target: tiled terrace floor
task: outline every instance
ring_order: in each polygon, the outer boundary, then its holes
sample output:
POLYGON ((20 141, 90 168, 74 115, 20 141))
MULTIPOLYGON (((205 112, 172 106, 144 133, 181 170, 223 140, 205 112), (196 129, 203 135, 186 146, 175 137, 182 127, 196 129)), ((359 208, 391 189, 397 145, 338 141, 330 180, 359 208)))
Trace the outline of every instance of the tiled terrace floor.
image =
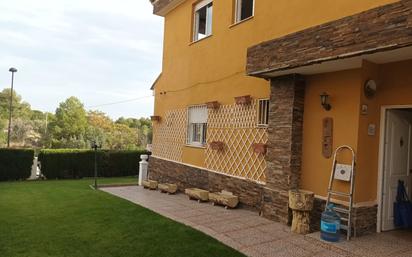
POLYGON ((257 213, 242 209, 229 210, 206 203, 199 203, 190 200, 183 194, 171 195, 162 194, 157 191, 149 191, 136 186, 123 187, 102 188, 102 190, 130 201, 152 210, 164 216, 197 229, 215 238, 225 244, 249 256, 258 257, 263 256, 284 257, 308 257, 312 256, 321 257, 333 257, 352 256, 356 257, 367 256, 394 256, 401 257, 412 256, 412 237, 402 236, 400 240, 392 233, 387 233, 360 238, 352 241, 329 245, 321 242, 317 239, 319 235, 302 236, 291 233, 290 228, 278 223, 259 217, 257 213))
MULTIPOLYGON (((343 240, 338 243, 331 243, 321 242, 323 246, 341 253, 351 253, 355 256, 370 257, 386 257, 390 256, 397 257, 412 257, 412 231, 391 231, 393 232, 388 232, 359 237, 349 241, 343 240)), ((320 243, 320 234, 317 232, 306 237, 307 240, 316 243, 320 243)))

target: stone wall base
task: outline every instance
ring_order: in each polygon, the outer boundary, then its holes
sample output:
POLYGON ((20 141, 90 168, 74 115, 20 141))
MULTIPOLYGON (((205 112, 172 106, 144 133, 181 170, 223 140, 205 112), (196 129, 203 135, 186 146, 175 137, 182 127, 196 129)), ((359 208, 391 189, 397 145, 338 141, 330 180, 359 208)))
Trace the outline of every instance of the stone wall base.
POLYGON ((268 188, 264 188, 263 192, 262 207, 262 216, 269 219, 286 224, 291 224, 292 213, 289 209, 288 205, 289 199, 288 192, 281 190, 273 190, 268 188))
MULTIPOLYGON (((288 193, 283 190, 273 190, 255 182, 225 175, 171 161, 158 158, 151 156, 149 160, 149 178, 164 183, 176 183, 180 192, 187 188, 195 187, 215 192, 225 190, 232 192, 239 197, 241 207, 251 209, 259 212, 266 218, 285 224, 289 224, 291 220, 291 212, 288 207, 288 193)), ((377 205, 370 207, 364 207, 354 208, 353 216, 353 220, 355 236, 365 235, 366 234, 376 232, 377 210, 377 205)), ((320 222, 321 214, 324 210, 326 201, 321 199, 316 198, 314 204, 314 209, 311 214, 311 231, 318 231, 320 227, 320 222)))
MULTIPOLYGON (((352 215, 353 222, 352 226, 353 236, 360 236, 373 233, 376 233, 377 225, 377 205, 372 206, 364 207, 354 207, 352 215)), ((319 231, 320 225, 321 213, 325 210, 326 200, 315 198, 314 204, 314 208, 311 214, 311 229, 314 233, 314 231, 319 231)))
POLYGON ((262 205, 261 206, 262 201, 263 185, 248 180, 232 177, 202 169, 178 163, 157 158, 152 156, 149 160, 149 178, 164 183, 174 183, 178 185, 179 191, 184 191, 184 189, 194 187, 216 192, 223 190, 229 191, 238 196, 242 207, 253 209, 257 211, 261 211, 262 205))

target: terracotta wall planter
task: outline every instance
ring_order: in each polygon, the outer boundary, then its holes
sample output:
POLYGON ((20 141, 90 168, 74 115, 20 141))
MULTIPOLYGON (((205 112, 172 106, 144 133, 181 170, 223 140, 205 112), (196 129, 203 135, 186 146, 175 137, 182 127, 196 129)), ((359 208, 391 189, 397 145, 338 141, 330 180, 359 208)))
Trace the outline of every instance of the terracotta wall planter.
POLYGON ((241 105, 250 105, 252 101, 252 97, 250 95, 247 95, 243 96, 235 97, 235 100, 236 104, 241 105))
POLYGON ((214 141, 210 143, 209 144, 211 149, 214 150, 220 151, 224 150, 224 143, 219 141, 214 141))
POLYGON ((151 121, 155 121, 159 122, 161 119, 161 117, 159 116, 151 116, 151 121))
POLYGON ((221 104, 217 101, 213 101, 211 102, 207 102, 206 104, 208 109, 219 109, 220 105, 221 104))
POLYGON ((265 155, 267 151, 267 144, 260 143, 256 143, 252 145, 253 151, 256 153, 265 155))

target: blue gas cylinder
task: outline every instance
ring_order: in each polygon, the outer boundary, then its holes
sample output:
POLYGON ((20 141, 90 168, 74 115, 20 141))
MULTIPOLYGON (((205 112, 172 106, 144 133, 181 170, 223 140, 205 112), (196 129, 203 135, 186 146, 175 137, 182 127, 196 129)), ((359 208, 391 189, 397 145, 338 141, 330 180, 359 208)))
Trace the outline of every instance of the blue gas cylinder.
POLYGON ((334 211, 334 206, 333 204, 329 204, 324 211, 321 216, 321 239, 331 242, 338 242, 340 238, 340 230, 341 218, 339 214, 334 211))

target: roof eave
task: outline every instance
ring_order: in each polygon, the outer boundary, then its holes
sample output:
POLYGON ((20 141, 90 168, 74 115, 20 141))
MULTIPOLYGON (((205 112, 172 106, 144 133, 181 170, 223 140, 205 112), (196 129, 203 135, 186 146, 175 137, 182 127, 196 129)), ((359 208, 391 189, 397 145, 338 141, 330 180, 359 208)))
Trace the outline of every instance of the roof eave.
POLYGON ((171 11, 175 9, 178 6, 186 0, 157 0, 150 3, 154 4, 153 5, 153 13, 156 15, 164 17, 171 11))
POLYGON ((156 79, 153 83, 150 89, 150 90, 154 90, 157 83, 161 77, 162 75, 162 73, 160 73, 157 77, 156 79))
POLYGON ((306 69, 305 67, 342 61, 343 62, 361 56, 365 56, 405 49, 409 55, 412 44, 412 0, 405 0, 371 9, 360 13, 322 24, 255 45, 248 49, 246 69, 248 75, 263 78, 268 78, 289 72, 306 69))

